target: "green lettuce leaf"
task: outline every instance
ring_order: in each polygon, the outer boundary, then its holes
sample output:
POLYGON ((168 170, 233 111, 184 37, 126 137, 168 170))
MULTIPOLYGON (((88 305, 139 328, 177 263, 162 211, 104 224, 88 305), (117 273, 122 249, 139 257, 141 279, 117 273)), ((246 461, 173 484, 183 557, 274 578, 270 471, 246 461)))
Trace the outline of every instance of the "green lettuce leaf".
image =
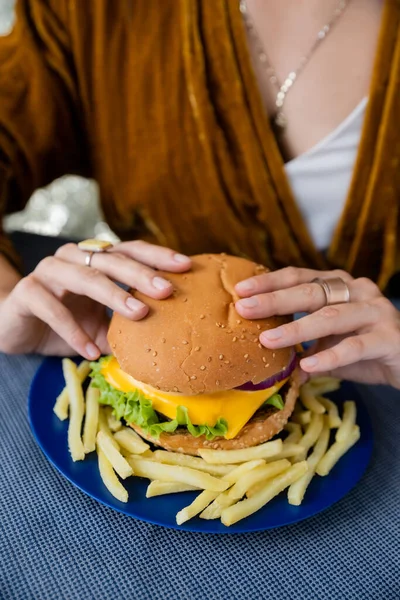
POLYGON ((284 407, 284 403, 282 397, 279 393, 276 393, 264 402, 262 406, 271 405, 278 409, 278 410, 282 410, 284 407))
POLYGON ((179 427, 186 427, 195 438, 205 434, 206 439, 210 441, 216 437, 226 435, 228 428, 226 420, 219 418, 214 426, 192 424, 186 407, 178 406, 175 419, 168 421, 160 421, 158 415, 152 406, 152 401, 139 391, 125 393, 115 389, 107 382, 101 372, 102 369, 112 357, 106 357, 97 362, 91 363, 92 371, 90 375, 92 379, 92 385, 100 390, 99 403, 112 407, 115 418, 119 420, 123 418, 127 423, 133 423, 142 428, 145 432, 157 440, 162 432, 172 433, 179 427))

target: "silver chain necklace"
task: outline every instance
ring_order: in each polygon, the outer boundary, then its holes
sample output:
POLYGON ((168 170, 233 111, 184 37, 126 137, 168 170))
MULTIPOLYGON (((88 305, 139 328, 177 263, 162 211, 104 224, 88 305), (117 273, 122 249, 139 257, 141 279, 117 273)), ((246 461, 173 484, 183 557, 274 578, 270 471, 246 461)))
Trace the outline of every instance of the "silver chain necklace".
POLYGON ((314 53, 344 12, 351 0, 339 0, 338 4, 329 22, 320 29, 315 39, 308 52, 301 57, 297 68, 289 73, 282 84, 280 82, 275 70, 272 66, 270 62, 255 25, 249 13, 246 0, 240 0, 240 8, 246 28, 254 41, 259 60, 265 69, 269 78, 270 83, 278 90, 275 101, 277 112, 272 118, 273 123, 277 129, 282 131, 287 126, 287 119, 283 110, 284 103, 287 95, 300 74, 314 53))

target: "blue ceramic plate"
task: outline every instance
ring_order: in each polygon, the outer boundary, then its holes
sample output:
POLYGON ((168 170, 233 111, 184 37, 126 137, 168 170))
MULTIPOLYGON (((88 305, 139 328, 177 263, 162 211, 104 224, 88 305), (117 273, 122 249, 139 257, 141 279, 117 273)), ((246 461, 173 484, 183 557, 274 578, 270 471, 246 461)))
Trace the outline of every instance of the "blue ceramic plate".
POLYGON ((361 478, 370 460, 373 443, 371 422, 363 402, 351 385, 344 382, 340 391, 331 395, 340 405, 344 399, 352 398, 356 401, 358 413, 357 421, 361 430, 361 439, 339 462, 327 477, 315 477, 308 489, 302 505, 298 507, 289 505, 285 492, 277 497, 260 511, 230 527, 226 527, 218 520, 209 521, 196 518, 187 522, 181 526, 176 526, 175 514, 194 499, 197 494, 189 492, 146 499, 145 494, 148 480, 133 477, 123 482, 129 493, 129 503, 121 503, 110 494, 101 481, 95 453, 90 454, 84 461, 73 463, 70 457, 67 444, 68 421, 62 422, 55 416, 52 409, 56 398, 64 386, 60 359, 51 358, 45 360, 39 369, 32 383, 29 398, 29 415, 32 430, 38 444, 47 458, 69 481, 91 497, 119 512, 141 520, 166 527, 208 533, 239 533, 256 531, 279 527, 308 518, 326 509, 346 495, 361 478))

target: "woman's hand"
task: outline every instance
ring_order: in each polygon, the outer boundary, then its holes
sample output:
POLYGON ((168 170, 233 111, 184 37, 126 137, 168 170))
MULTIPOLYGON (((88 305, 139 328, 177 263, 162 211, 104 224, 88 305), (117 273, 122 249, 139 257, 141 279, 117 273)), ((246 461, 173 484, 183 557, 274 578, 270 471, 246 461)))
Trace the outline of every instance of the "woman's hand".
POLYGON ((108 327, 107 307, 132 320, 139 320, 147 314, 148 307, 116 284, 115 281, 136 289, 152 298, 163 299, 171 295, 173 288, 170 282, 157 275, 156 269, 173 272, 186 272, 191 266, 190 259, 171 250, 139 241, 119 243, 106 252, 93 255, 90 267, 85 266, 85 254, 74 244, 68 244, 60 248, 54 256, 45 258, 30 275, 20 280, 8 296, 0 302, 0 351, 7 353, 29 353, 34 352, 49 355, 79 354, 88 359, 96 359, 102 354, 110 351, 106 338, 108 327))
POLYGON ((400 314, 372 281, 366 278, 354 279, 346 272, 336 270, 324 272, 290 267, 278 271, 262 274, 239 283, 235 290, 243 298, 236 303, 237 310, 244 318, 251 319, 305 312, 307 316, 283 326, 261 333, 260 342, 266 347, 274 349, 314 340, 315 343, 300 362, 301 369, 311 374, 327 374, 360 382, 375 384, 389 384, 400 389, 400 314), (350 303, 326 306, 325 293, 318 283, 310 283, 315 278, 329 278, 340 277, 347 283, 350 293, 350 303))

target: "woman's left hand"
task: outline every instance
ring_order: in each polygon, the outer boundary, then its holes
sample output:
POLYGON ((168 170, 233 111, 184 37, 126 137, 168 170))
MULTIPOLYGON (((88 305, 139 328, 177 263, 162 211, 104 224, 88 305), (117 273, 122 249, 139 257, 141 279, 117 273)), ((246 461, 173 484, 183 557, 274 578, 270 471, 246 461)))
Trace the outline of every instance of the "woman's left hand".
POLYGON ((276 315, 287 315, 304 312, 309 314, 297 320, 260 334, 260 341, 265 347, 273 349, 290 346, 313 340, 317 341, 299 363, 303 371, 312 374, 327 374, 341 378, 371 384, 389 384, 400 389, 400 314, 372 281, 366 278, 353 279, 348 273, 341 271, 319 271, 290 267, 273 272, 265 273, 241 282, 235 288, 241 299, 236 304, 236 308, 242 317, 249 319, 265 318, 276 315), (318 283, 311 283, 314 278, 342 278, 349 287, 350 302, 326 306, 325 292, 318 283))

